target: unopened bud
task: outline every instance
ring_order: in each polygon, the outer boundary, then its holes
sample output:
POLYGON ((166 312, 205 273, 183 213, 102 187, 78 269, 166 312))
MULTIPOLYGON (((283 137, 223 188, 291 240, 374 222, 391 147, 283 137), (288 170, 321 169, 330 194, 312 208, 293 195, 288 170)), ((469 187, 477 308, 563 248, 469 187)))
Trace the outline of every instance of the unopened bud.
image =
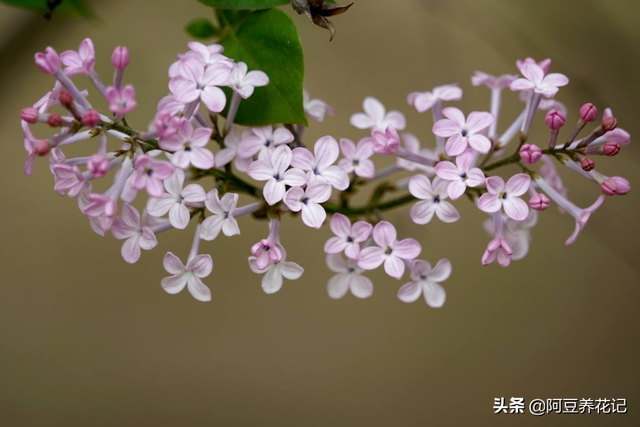
POLYGON ((35 151, 38 156, 45 156, 51 151, 51 147, 47 140, 41 140, 40 142, 39 140, 35 147, 35 151))
POLYGON ((630 191, 631 187, 629 182, 625 179, 621 177, 612 177, 607 179, 601 183, 601 189, 604 194, 609 196, 618 195, 626 195, 630 191))
POLYGON ((614 130, 617 126, 617 119, 614 117, 610 117, 603 119, 601 123, 601 126, 605 132, 608 132, 614 130))
POLYGON ((50 113, 47 119, 47 123, 52 127, 58 127, 62 126, 62 118, 60 114, 54 113, 50 113))
POLYGON ((611 157, 615 156, 619 153, 621 148, 619 144, 614 142, 606 142, 603 147, 603 151, 604 155, 611 157))
POLYGON ((111 58, 112 64, 115 68, 120 69, 124 69, 129 65, 130 61, 130 56, 129 52, 127 48, 122 46, 117 46, 114 50, 111 58))
POLYGON ((540 193, 536 193, 530 198, 529 202, 529 206, 533 209, 538 211, 542 211, 546 210, 549 206, 550 202, 548 197, 544 194, 540 193))
POLYGON ((592 159, 588 158, 583 158, 581 161, 581 166, 583 170, 587 172, 592 171, 595 167, 595 163, 592 159))
POLYGON ((107 174, 109 169, 109 163, 105 156, 97 154, 91 157, 88 162, 87 165, 88 170, 97 178, 101 178, 107 174))
POLYGON ((39 111, 34 108, 26 108, 21 111, 21 119, 27 122, 27 123, 34 124, 37 122, 38 118, 38 112, 39 111))
POLYGON ((586 122, 594 122, 597 117, 597 110, 593 103, 585 103, 580 109, 580 115, 582 120, 586 122))
POLYGON ((65 90, 61 90, 59 96, 59 100, 62 105, 68 108, 70 108, 73 102, 73 96, 70 92, 65 90))
POLYGON ((545 122, 551 130, 556 130, 564 126, 565 122, 565 118, 563 114, 556 110, 550 110, 547 114, 545 118, 545 122))
POLYGON ((82 116, 81 120, 84 125, 90 127, 95 127, 99 124, 100 120, 100 117, 97 111, 93 109, 90 109, 85 112, 82 116))
POLYGON ((44 53, 37 53, 35 56, 35 62, 38 67, 44 72, 48 74, 54 74, 60 69, 61 65, 61 61, 59 56, 55 50, 51 47, 47 47, 44 53))
POLYGON ((520 150, 520 156, 522 160, 526 163, 531 164, 535 164, 541 159, 542 155, 542 150, 537 146, 533 144, 524 144, 520 150))

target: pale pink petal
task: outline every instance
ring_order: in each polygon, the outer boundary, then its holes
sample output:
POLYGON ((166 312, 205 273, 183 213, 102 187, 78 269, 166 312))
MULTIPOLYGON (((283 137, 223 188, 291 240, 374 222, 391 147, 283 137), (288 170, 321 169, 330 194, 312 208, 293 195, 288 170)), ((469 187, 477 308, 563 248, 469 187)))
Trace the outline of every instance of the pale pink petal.
POLYGON ((461 172, 456 165, 449 161, 443 161, 438 163, 435 167, 435 172, 437 176, 444 180, 451 181, 456 181, 460 180, 461 172))
POLYGON ((422 292, 422 286, 419 282, 413 281, 403 285, 398 291, 397 295, 400 300, 406 303, 411 303, 416 301, 420 296, 422 292))
POLYGON ((201 185, 195 184, 190 184, 185 187, 182 191, 182 195, 184 202, 189 203, 194 203, 203 202, 207 200, 207 196, 204 190, 201 185))
POLYGON ((485 184, 485 177, 483 172, 478 168, 472 168, 467 173, 467 178, 466 182, 467 186, 472 187, 477 187, 485 184))
POLYGON ((386 273, 390 276, 394 278, 399 279, 403 276, 405 269, 405 265, 403 261, 399 258, 395 256, 387 256, 384 262, 384 269, 386 273))
POLYGON ((478 201, 478 207, 483 211, 489 213, 493 213, 499 211, 503 205, 497 195, 488 193, 484 193, 478 201))
POLYGON ((176 294, 182 291, 187 284, 187 274, 176 274, 176 275, 168 277, 163 278, 161 282, 161 286, 167 293, 172 294, 176 294))
POLYGON ((468 143, 468 138, 463 137, 459 134, 455 134, 448 139, 446 143, 445 148, 447 155, 452 156, 457 156, 464 152, 467 147, 468 143))
POLYGON ((494 123, 494 118, 492 114, 487 112, 471 112, 468 117, 466 122, 466 126, 469 132, 473 134, 479 133, 490 126, 494 123))
POLYGON ((534 63, 525 63, 520 69, 520 71, 525 78, 538 87, 542 81, 544 76, 544 72, 541 67, 534 63))
POLYGON ((506 214, 512 219, 516 221, 522 221, 526 219, 529 213, 529 209, 528 204, 521 199, 516 197, 507 197, 503 202, 504 209, 506 214))
POLYGON ((201 278, 209 276, 213 268, 213 262, 211 256, 207 254, 198 255, 191 260, 186 267, 188 270, 193 272, 197 277, 201 278))
POLYGON ((341 237, 330 237, 325 244, 324 248, 324 252, 328 254, 336 254, 342 252, 347 246, 347 242, 345 238, 341 237))
POLYGON ((442 221, 446 223, 451 223, 456 221, 460 219, 460 214, 452 204, 446 201, 440 201, 440 202, 435 211, 438 218, 442 221))
POLYGON ((475 155, 473 150, 467 149, 456 157, 456 165, 459 171, 468 172, 472 165, 474 160, 475 155))
POLYGON ((203 148, 193 148, 189 156, 190 162, 195 168, 202 170, 207 170, 213 168, 215 165, 215 161, 213 153, 207 149, 203 148))
POLYGON ((207 302, 211 300, 211 292, 209 288, 197 277, 189 276, 187 282, 187 288, 190 294, 198 301, 207 302))
POLYGON ((455 181, 452 181, 447 188, 447 193, 450 199, 456 200, 462 196, 465 192, 467 187, 463 181, 459 180, 455 181))
POLYGON ((436 135, 442 137, 449 137, 453 135, 457 134, 461 132, 461 128, 458 123, 452 120, 447 119, 443 119, 436 122, 432 128, 432 132, 436 135))
POLYGON ((400 132, 406 128, 406 119, 404 115, 398 111, 389 111, 387 115, 385 120, 386 126, 391 126, 400 132))
POLYGON ((268 204, 272 206, 283 199, 285 192, 285 185, 283 182, 279 182, 274 179, 270 179, 264 187, 263 192, 264 197, 268 204))
POLYGON ((366 129, 374 127, 373 121, 365 114, 361 113, 357 113, 352 115, 350 121, 351 125, 359 129, 366 129))
POLYGON ((176 203, 172 205, 169 211, 169 219, 172 226, 178 229, 184 229, 188 226, 190 218, 189 210, 181 203, 176 203))
POLYGON ((415 197, 421 199, 431 199, 434 193, 432 187, 430 180, 426 176, 422 175, 417 175, 412 177, 409 183, 408 187, 411 194, 415 197))
POLYGON ((331 277, 327 284, 327 291, 330 298, 335 299, 340 299, 344 297, 348 292, 351 279, 349 274, 337 274, 331 277))
POLYGON ((423 289, 424 295, 426 302, 429 306, 433 308, 437 308, 442 307, 446 299, 446 293, 444 289, 439 283, 428 282, 423 284, 423 289))
POLYGON ((361 268, 365 270, 372 270, 378 268, 385 260, 385 250, 379 247, 367 247, 360 252, 360 256, 357 265, 361 268))
POLYGON ((318 139, 314 146, 314 150, 316 165, 321 168, 327 167, 335 163, 340 153, 337 141, 333 137, 329 136, 325 136, 319 139, 318 139))
POLYGON ((433 268, 428 274, 428 279, 437 282, 442 282, 446 280, 450 277, 452 270, 451 262, 447 259, 440 259, 433 268))
POLYGON ((280 263, 280 272, 286 279, 291 280, 296 280, 300 278, 304 272, 304 269, 299 265, 293 262, 284 261, 280 263))
POLYGON ((306 205, 303 205, 302 210, 302 219, 305 224, 310 227, 318 229, 322 226, 326 218, 326 213, 323 207, 317 203, 312 201, 308 201, 306 205))
POLYGON ((372 232, 373 227, 371 224, 364 221, 358 221, 353 224, 352 231, 355 242, 360 243, 366 241, 370 236, 372 232))
POLYGON ((535 88, 534 84, 529 81, 530 80, 520 78, 513 81, 510 85, 510 89, 513 91, 529 91, 534 89, 535 88))
POLYGON ((393 251, 392 253, 393 255, 403 259, 410 260, 415 259, 420 254, 421 250, 421 246, 415 239, 411 238, 407 238, 397 242, 392 245, 393 251))
POLYGON ((504 181, 501 177, 497 176, 488 177, 485 182, 488 192, 492 194, 497 195, 501 192, 505 190, 505 185, 504 181))
POLYGON ((348 218, 344 215, 339 213, 335 213, 332 217, 330 221, 330 228, 335 235, 341 237, 348 237, 351 233, 351 223, 348 218))
POLYGON ((349 178, 347 174, 343 169, 338 166, 331 166, 326 168, 322 171, 321 176, 332 186, 338 190, 343 191, 349 186, 349 178))
POLYGON ((369 278, 360 275, 354 274, 350 274, 350 282, 349 286, 353 295, 358 298, 362 299, 370 297, 373 293, 373 284, 369 278))
POLYGON ((167 252, 163 259, 163 266, 168 273, 175 275, 179 274, 185 271, 185 268, 180 259, 171 252, 167 252))
POLYGON ((277 268, 271 268, 264 276, 261 283, 263 291, 268 294, 272 294, 278 292, 282 288, 283 282, 283 277, 279 272, 277 268))
POLYGON ((471 147, 475 150, 482 154, 488 153, 491 148, 491 141, 487 137, 483 135, 475 134, 468 137, 468 142, 471 147))
POLYGON ((386 112, 385 108, 381 102, 375 98, 371 97, 366 97, 363 103, 363 108, 365 113, 370 117, 374 124, 380 124, 384 119, 386 112))
POLYGON ((326 258, 327 267, 333 272, 338 273, 349 273, 349 268, 346 261, 341 255, 337 254, 328 254, 326 258))
POLYGON ((397 235, 395 227, 390 223, 386 221, 381 221, 374 227, 373 232, 373 239, 377 245, 383 248, 391 247, 395 243, 397 239, 397 235))
POLYGON ((132 237, 126 240, 123 245, 121 249, 121 253, 124 260, 128 263, 132 264, 136 263, 139 259, 141 254, 141 250, 138 242, 139 238, 137 235, 136 237, 132 237))
POLYGON ((506 184, 505 189, 506 193, 510 196, 520 196, 526 193, 530 186, 531 180, 530 176, 528 174, 520 173, 511 177, 506 184))
POLYGON ((436 210, 436 205, 430 200, 415 203, 410 210, 410 216, 413 221, 417 224, 423 225, 429 223, 433 217, 436 210))
POLYGON ((453 107, 449 107, 442 110, 442 114, 449 119, 456 123, 459 129, 465 126, 466 121, 463 113, 458 109, 453 107))
POLYGON ((165 194, 160 198, 150 198, 147 204, 147 212, 152 216, 157 217, 161 217, 167 214, 171 208, 176 202, 176 198, 169 194, 165 194))

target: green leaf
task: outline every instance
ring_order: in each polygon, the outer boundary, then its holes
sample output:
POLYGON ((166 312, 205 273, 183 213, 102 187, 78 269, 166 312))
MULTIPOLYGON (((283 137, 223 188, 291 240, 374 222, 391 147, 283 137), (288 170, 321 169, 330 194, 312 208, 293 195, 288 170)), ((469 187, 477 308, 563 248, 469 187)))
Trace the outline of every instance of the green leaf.
MULTIPOLYGON (((279 123, 308 125, 303 106, 303 92, 302 88, 304 73, 303 53, 296 26, 287 14, 277 9, 270 9, 251 13, 242 20, 232 24, 227 21, 227 11, 221 11, 219 17, 222 21, 224 39, 221 43, 225 49, 224 54, 235 60, 247 63, 249 70, 262 70, 269 76, 270 81, 269 86, 258 88, 248 100, 242 100, 236 117, 235 122, 242 125, 258 126, 279 123)), ((226 95, 231 96, 230 89, 226 95)))
MULTIPOLYGON (((72 14, 86 18, 93 18, 94 15, 87 3, 86 0, 62 0, 60 4, 54 8, 54 13, 72 14)), ((0 0, 0 2, 4 3, 10 6, 32 10, 42 14, 49 12, 48 1, 46 0, 0 0)))
POLYGON ((197 19, 190 22, 185 29, 188 34, 195 38, 200 39, 208 39, 218 34, 219 31, 210 20, 203 18, 201 19, 197 19))
POLYGON ((267 9, 272 7, 290 3, 290 0, 198 0, 203 4, 219 9, 233 9, 242 10, 263 9, 267 9))

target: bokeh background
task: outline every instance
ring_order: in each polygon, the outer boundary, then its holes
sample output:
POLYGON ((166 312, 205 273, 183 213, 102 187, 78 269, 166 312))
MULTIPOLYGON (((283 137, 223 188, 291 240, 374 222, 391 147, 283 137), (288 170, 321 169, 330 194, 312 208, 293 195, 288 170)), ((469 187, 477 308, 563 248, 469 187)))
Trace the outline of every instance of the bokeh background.
MULTIPOLYGON (((23 11, 0 6, 0 128, 2 132, 0 224, 0 425, 4 427, 57 426, 361 426, 527 426, 531 425, 640 426, 638 311, 640 275, 637 252, 640 206, 635 189, 626 197, 608 198, 573 248, 562 245, 574 222, 553 209, 541 215, 529 257, 505 269, 479 265, 488 238, 480 227, 485 216, 461 200, 462 221, 452 225, 417 226, 409 221, 407 207, 387 215, 403 236, 417 236, 431 262, 448 256, 455 268, 445 285, 449 297, 443 309, 430 309, 421 301, 406 306, 394 296, 402 283, 374 273, 375 293, 370 300, 329 300, 325 287, 331 274, 324 266, 322 245, 331 232, 307 229, 300 221, 286 220, 282 235, 291 259, 305 266, 306 274, 274 296, 265 295, 245 262, 249 246, 265 234, 265 224, 242 218, 242 236, 202 245, 214 257, 215 271, 206 281, 213 291, 213 301, 203 305, 185 293, 172 297, 161 290, 162 256, 168 249, 186 257, 193 230, 163 234, 156 250, 144 253, 139 264, 130 267, 120 257, 120 241, 95 236, 71 199, 58 197, 44 161, 38 161, 33 178, 22 175, 24 153, 18 116, 20 109, 35 102, 54 82, 33 65, 33 53, 51 45, 59 51, 74 49, 83 38, 92 37, 98 53, 98 70, 109 80, 111 50, 118 44, 128 45, 133 57, 126 79, 136 86, 139 106, 129 121, 143 129, 167 88, 167 67, 186 46, 185 23, 194 18, 211 16, 209 9, 195 1, 110 0, 93 2, 97 22, 57 16, 50 23, 23 11), (628 398, 627 415, 493 415, 493 398, 628 398)), ((337 36, 331 44, 326 33, 296 15, 305 52, 307 89, 336 107, 337 116, 310 127, 305 137, 332 136, 358 138, 363 134, 347 124, 367 94, 407 114, 410 129, 430 145, 430 116, 418 114, 404 102, 408 92, 459 81, 465 91, 463 109, 488 109, 488 90, 470 86, 469 78, 476 69, 492 73, 515 72, 514 60, 527 56, 553 58, 553 70, 569 75, 572 83, 558 95, 573 115, 583 102, 612 107, 620 125, 635 135, 639 134, 640 8, 637 0, 514 1, 359 0, 347 14, 336 18, 337 36)), ((640 182, 638 146, 633 143, 614 159, 596 159, 603 172, 627 177, 635 185, 640 182)), ((597 197, 600 189, 570 172, 562 171, 574 202, 585 207, 597 197)), ((503 126, 521 110, 518 101, 506 101, 503 126)), ((534 141, 545 144, 548 132, 541 128, 534 141)))

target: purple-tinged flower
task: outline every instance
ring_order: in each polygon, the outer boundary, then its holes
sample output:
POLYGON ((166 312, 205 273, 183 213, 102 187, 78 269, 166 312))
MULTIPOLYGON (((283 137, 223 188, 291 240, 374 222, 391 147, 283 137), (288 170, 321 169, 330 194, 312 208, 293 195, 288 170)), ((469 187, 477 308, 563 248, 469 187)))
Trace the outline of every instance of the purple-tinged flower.
POLYGON ((417 257, 421 251, 421 246, 415 239, 409 238, 398 241, 395 227, 390 223, 385 221, 381 221, 373 228, 373 239, 377 246, 370 246, 362 249, 357 265, 366 270, 372 270, 378 267, 384 263, 385 272, 390 276, 399 279, 404 275, 405 267, 403 260, 411 261, 417 257))
POLYGON ((336 274, 330 278, 327 284, 327 290, 331 299, 341 299, 350 291, 356 297, 362 299, 370 297, 373 293, 373 284, 370 279, 362 275, 365 270, 357 266, 356 260, 350 259, 344 259, 339 253, 326 255, 326 262, 329 269, 336 274))
POLYGON ((487 137, 482 134, 494 121, 494 116, 487 112, 471 112, 466 120, 463 113, 457 108, 450 107, 444 109, 442 112, 447 119, 443 119, 436 122, 433 127, 433 133, 438 136, 448 138, 446 145, 446 151, 449 156, 456 156, 465 151, 468 145, 480 153, 487 154, 491 147, 491 142, 487 137))
POLYGON ((139 260, 141 253, 141 249, 150 250, 154 248, 158 243, 153 231, 140 216, 139 211, 130 205, 125 203, 122 207, 120 217, 115 218, 111 231, 114 237, 119 240, 125 240, 121 250, 122 257, 127 263, 134 264, 139 260))
POLYGON ((524 144, 520 149, 520 157, 525 163, 530 164, 535 164, 541 159, 542 155, 542 151, 537 145, 531 144, 524 144))
POLYGON ((174 171, 174 167, 169 162, 161 161, 157 161, 146 155, 140 155, 135 162, 135 172, 131 180, 131 187, 136 190, 146 189, 148 193, 151 197, 158 198, 162 197, 163 193, 163 181, 171 177, 174 171))
POLYGON ((486 179, 487 193, 483 194, 478 201, 478 207, 483 211, 489 213, 497 212, 504 207, 505 213, 512 219, 518 221, 522 221, 526 219, 529 212, 528 204, 518 197, 526 193, 529 188, 532 179, 527 174, 521 173, 511 177, 506 184, 502 178, 497 176, 490 177, 486 179))
POLYGON ((90 173, 96 178, 102 178, 108 173, 109 169, 109 162, 105 156, 101 154, 95 154, 89 158, 87 164, 87 168, 90 173))
POLYGON ((253 94, 255 87, 261 87, 269 85, 269 79, 266 73, 256 70, 247 72, 248 68, 246 63, 242 62, 238 62, 234 66, 233 70, 230 75, 227 86, 232 87, 243 99, 247 99, 253 94))
MULTIPOLYGON (((215 158, 215 162, 218 168, 222 168, 238 157, 238 147, 241 140, 241 135, 239 131, 235 126, 230 131, 225 137, 224 142, 224 148, 217 152, 215 158)), ((250 162, 254 161, 251 158, 250 162)))
POLYGON ((541 193, 536 193, 529 199, 529 205, 533 210, 540 211, 544 211, 548 208, 550 203, 549 199, 545 194, 541 193))
POLYGON ((318 122, 322 122, 324 120, 326 113, 332 116, 335 114, 335 110, 325 102, 319 99, 311 99, 306 89, 303 89, 303 107, 305 112, 307 116, 312 118, 318 122))
POLYGON ((549 70, 552 62, 551 59, 547 58, 540 61, 535 61, 532 57, 528 57, 523 60, 516 60, 516 67, 520 72, 525 64, 534 64, 540 67, 546 75, 549 70))
POLYGON ((330 227, 335 236, 327 240, 324 247, 325 254, 337 254, 343 251, 348 258, 355 260, 358 258, 360 251, 360 244, 366 241, 370 236, 372 232, 373 226, 365 221, 357 221, 352 225, 349 219, 344 215, 337 213, 332 216, 330 223, 330 227))
POLYGON ((373 143, 372 139, 367 137, 360 140, 357 145, 350 140, 343 137, 340 141, 340 147, 344 158, 339 161, 339 166, 347 173, 353 173, 357 176, 368 179, 374 178, 375 170, 375 166, 373 162, 370 158, 373 154, 373 143))
POLYGON ((189 184, 183 188, 185 179, 185 172, 181 169, 175 169, 175 173, 163 182, 167 192, 148 200, 147 209, 149 215, 156 217, 161 217, 169 213, 169 219, 172 226, 177 229, 185 229, 188 225, 190 218, 189 206, 201 206, 207 199, 204 189, 199 184, 189 184))
POLYGON ((223 61, 218 61, 206 67, 201 61, 191 57, 187 57, 179 62, 179 75, 170 79, 169 88, 178 101, 186 104, 201 100, 205 104, 209 111, 216 113, 220 112, 224 109, 226 102, 226 97, 224 93, 218 86, 225 86, 234 67, 229 62, 223 61))
POLYGON ((412 92, 407 97, 408 104, 416 108, 419 113, 423 113, 429 110, 437 103, 444 101, 456 101, 462 99, 463 91, 455 84, 448 84, 435 87, 430 91, 422 92, 412 92))
POLYGON ((558 91, 560 87, 567 85, 569 81, 565 75, 557 73, 552 73, 545 76, 545 72, 539 65, 532 63, 526 63, 519 69, 525 78, 521 78, 513 81, 510 86, 511 90, 516 91, 528 91, 543 95, 548 98, 554 97, 558 91))
POLYGON ((209 216, 202 222, 200 232, 200 237, 205 240, 210 241, 214 240, 219 234, 221 230, 225 236, 229 237, 240 234, 240 229, 236 220, 233 215, 236 210, 239 194, 229 193, 224 194, 222 198, 219 198, 218 191, 219 190, 215 189, 206 194, 205 206, 213 215, 209 216))
POLYGON ((497 261, 500 266, 505 268, 509 266, 511 261, 511 257, 514 252, 505 239, 496 237, 489 243, 482 257, 482 265, 489 265, 497 261))
POLYGON ((167 252, 163 259, 163 265, 166 271, 173 276, 162 278, 161 285, 166 292, 170 294, 176 294, 182 291, 186 287, 191 295, 197 300, 207 302, 211 300, 211 290, 203 283, 201 279, 207 277, 211 274, 213 267, 213 262, 211 256, 207 254, 199 255, 190 258, 185 266, 180 259, 171 252, 167 252))
POLYGON ((377 154, 388 155, 394 155, 400 150, 400 138, 396 129, 392 126, 388 126, 384 132, 376 130, 372 131, 371 138, 373 142, 373 152, 377 154))
MULTIPOLYGON (((251 247, 251 253, 253 258, 253 262, 258 270, 264 270, 271 263, 280 263, 283 259, 282 251, 284 250, 281 245, 277 244, 273 239, 262 239, 251 247)), ((250 258, 249 257, 251 263, 251 256, 250 258)))
POLYGON ((32 175, 33 171, 35 157, 39 154, 37 148, 45 140, 37 140, 31 131, 29 126, 27 122, 23 120, 22 124, 24 139, 24 147, 28 154, 24 167, 24 171, 25 175, 30 176, 32 175))
POLYGON ((205 45, 199 42, 193 41, 187 43, 191 52, 186 55, 197 58, 205 65, 212 65, 221 62, 231 62, 230 59, 221 54, 225 49, 219 44, 205 45))
POLYGON ((523 221, 515 221, 500 213, 493 214, 491 218, 486 220, 484 224, 484 228, 490 236, 503 238, 511 249, 510 260, 515 261, 523 259, 527 254, 529 250, 532 237, 531 232, 537 222, 537 211, 531 210, 527 218, 523 221))
POLYGON ((340 166, 334 165, 340 153, 340 150, 337 142, 332 136, 324 136, 316 141, 314 145, 314 154, 305 148, 299 147, 294 149, 291 163, 292 167, 298 168, 309 172, 315 177, 328 183, 338 190, 343 191, 349 186, 349 178, 346 172, 340 166))
POLYGON ((114 67, 119 70, 123 70, 129 65, 130 61, 130 55, 129 50, 125 47, 121 46, 117 46, 114 50, 111 57, 111 62, 114 67))
POLYGON ((281 259, 278 261, 271 261, 262 268, 259 267, 257 258, 253 257, 249 257, 249 264, 252 271, 258 274, 265 274, 261 282, 262 288, 266 294, 271 294, 276 293, 282 288, 283 282, 283 277, 289 280, 297 280, 304 273, 304 269, 299 265, 293 262, 285 261, 286 255, 284 248, 281 248, 281 259))
POLYGON ((66 194, 70 197, 75 197, 81 192, 87 183, 82 173, 78 167, 64 164, 55 164, 50 166, 55 178, 54 190, 62 195, 66 194))
POLYGON ((490 89, 504 89, 509 87, 512 82, 518 78, 518 75, 509 74, 505 74, 498 76, 494 76, 480 71, 476 71, 474 75, 470 78, 473 86, 479 86, 483 85, 490 89))
POLYGON ((89 74, 93 73, 96 59, 94 46, 91 39, 87 38, 80 43, 78 52, 71 50, 63 52, 60 56, 61 61, 66 67, 64 71, 67 75, 84 74, 89 74))
POLYGON ((61 65, 61 60, 59 56, 55 50, 51 47, 47 47, 44 53, 35 53, 35 62, 38 67, 44 72, 48 74, 54 74, 60 69, 61 65))
POLYGON ((429 223, 435 214, 440 220, 446 223, 451 223, 460 219, 460 214, 452 204, 446 200, 448 197, 448 188, 451 182, 443 180, 439 177, 435 177, 432 184, 425 175, 415 175, 409 182, 409 191, 415 197, 421 200, 412 206, 410 212, 411 219, 417 224, 425 224, 429 223))
POLYGON ((436 175, 449 183, 447 190, 449 196, 452 200, 456 200, 463 195, 467 187, 477 187, 485 184, 485 177, 482 171, 478 168, 473 168, 474 151, 469 149, 456 157, 455 164, 449 161, 443 161, 438 163, 435 168, 436 175))
POLYGON ((411 262, 410 272, 411 282, 407 283, 400 288, 397 295, 400 300, 406 303, 414 302, 423 294, 426 302, 430 307, 435 308, 442 307, 446 299, 446 293, 440 283, 446 280, 450 277, 452 269, 451 262, 447 259, 440 259, 433 268, 429 262, 422 260, 415 260, 411 262))
POLYGON ((263 158, 252 163, 247 170, 247 174, 254 179, 258 181, 267 181, 263 191, 263 195, 268 204, 271 206, 282 200, 286 190, 286 185, 293 187, 306 185, 307 181, 306 175, 301 169, 295 168, 287 170, 291 164, 292 158, 292 150, 286 145, 280 145, 273 152, 265 154, 263 158))
POLYGON ((250 158, 260 153, 269 151, 281 145, 290 143, 294 141, 294 136, 288 129, 281 127, 274 130, 273 126, 265 126, 263 127, 256 127, 250 128, 243 132, 242 137, 238 146, 238 156, 242 158, 250 158))
POLYGON ((302 211, 302 220, 307 226, 318 229, 322 226, 326 218, 326 213, 321 204, 327 201, 331 195, 331 185, 319 178, 308 184, 304 190, 300 187, 292 187, 284 194, 284 202, 291 211, 296 212, 302 211))
POLYGON ((606 179, 601 183, 601 187, 602 191, 605 195, 611 196, 616 195, 626 195, 630 191, 631 187, 629 181, 624 178, 615 176, 606 179))
POLYGON ((122 115, 130 113, 137 105, 135 98, 135 88, 131 85, 127 85, 121 90, 111 86, 107 88, 105 93, 109 106, 110 110, 114 113, 122 115))
POLYGON ((413 134, 405 131, 401 136, 403 146, 406 153, 419 156, 430 161, 430 164, 425 164, 403 158, 398 156, 395 164, 400 168, 410 171, 414 171, 419 170, 431 175, 434 173, 434 165, 441 160, 435 151, 431 149, 421 148, 420 140, 413 134))
POLYGON ((197 168, 203 170, 207 170, 214 167, 214 156, 211 151, 205 148, 209 142, 212 133, 212 129, 203 127, 195 129, 189 120, 183 118, 178 128, 178 132, 170 136, 160 139, 159 144, 160 148, 173 152, 171 159, 172 164, 179 168, 185 169, 192 165, 197 168))
POLYGON ((404 115, 398 111, 390 111, 387 113, 383 104, 375 98, 371 97, 366 97, 363 103, 364 113, 357 113, 352 115, 350 121, 353 126, 359 129, 369 129, 384 132, 390 126, 399 131, 405 130, 406 124, 406 120, 404 115))

